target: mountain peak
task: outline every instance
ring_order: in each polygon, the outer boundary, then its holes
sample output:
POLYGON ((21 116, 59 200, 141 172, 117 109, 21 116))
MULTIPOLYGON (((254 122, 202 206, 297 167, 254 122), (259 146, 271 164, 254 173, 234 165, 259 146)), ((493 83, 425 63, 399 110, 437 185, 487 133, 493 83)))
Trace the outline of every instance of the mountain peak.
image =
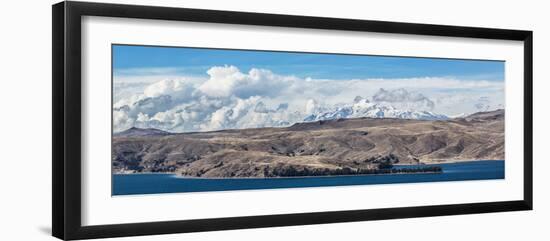
POLYGON ((355 103, 347 106, 342 106, 326 111, 315 113, 308 116, 303 121, 310 122, 324 120, 329 120, 347 118, 359 118, 363 117, 376 118, 392 118, 405 119, 428 120, 446 120, 450 118, 446 116, 428 111, 402 110, 398 109, 391 105, 385 105, 383 104, 370 102, 365 99, 356 98, 355 103))

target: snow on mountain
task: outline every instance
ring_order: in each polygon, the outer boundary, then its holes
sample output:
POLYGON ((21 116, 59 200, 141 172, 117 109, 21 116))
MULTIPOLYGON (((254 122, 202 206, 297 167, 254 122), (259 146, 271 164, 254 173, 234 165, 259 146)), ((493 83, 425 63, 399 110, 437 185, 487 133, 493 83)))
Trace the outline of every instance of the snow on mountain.
POLYGON ((323 120, 328 120, 346 118, 358 118, 362 117, 379 118, 393 118, 406 119, 429 120, 446 120, 450 118, 446 116, 427 111, 404 110, 396 108, 390 104, 386 103, 374 103, 362 98, 356 98, 352 105, 339 106, 329 110, 322 110, 312 114, 303 119, 305 122, 309 122, 323 120))

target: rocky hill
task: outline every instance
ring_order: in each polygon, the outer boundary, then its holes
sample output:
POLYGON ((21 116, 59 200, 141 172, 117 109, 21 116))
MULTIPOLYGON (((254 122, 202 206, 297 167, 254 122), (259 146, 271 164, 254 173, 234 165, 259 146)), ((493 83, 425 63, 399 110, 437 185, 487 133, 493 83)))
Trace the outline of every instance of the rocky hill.
POLYGON ((196 177, 266 177, 298 175, 321 175, 374 172, 387 164, 410 164, 450 162, 468 160, 504 160, 504 110, 495 110, 447 120, 423 120, 380 118, 360 118, 325 120, 303 123, 298 123, 286 128, 266 128, 173 134, 153 129, 141 129, 135 128, 113 136, 112 145, 113 169, 115 173, 150 172, 163 172, 196 177))

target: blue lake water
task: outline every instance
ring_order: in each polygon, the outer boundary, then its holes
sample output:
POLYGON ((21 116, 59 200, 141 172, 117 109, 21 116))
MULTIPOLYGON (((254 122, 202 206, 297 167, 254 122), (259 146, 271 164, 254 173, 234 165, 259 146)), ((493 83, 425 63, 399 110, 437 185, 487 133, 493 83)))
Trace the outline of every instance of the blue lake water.
MULTIPOLYGON (((437 164, 444 169, 442 173, 395 174, 375 175, 337 176, 311 177, 271 178, 234 178, 218 179, 196 178, 184 178, 169 174, 117 174, 113 175, 112 195, 148 194, 214 191, 241 190, 282 188, 315 187, 330 186, 405 183, 430 182, 471 180, 504 179, 504 160, 498 160, 496 161, 482 161, 442 164, 437 164)), ((397 165, 393 168, 404 168, 412 166, 397 165)))

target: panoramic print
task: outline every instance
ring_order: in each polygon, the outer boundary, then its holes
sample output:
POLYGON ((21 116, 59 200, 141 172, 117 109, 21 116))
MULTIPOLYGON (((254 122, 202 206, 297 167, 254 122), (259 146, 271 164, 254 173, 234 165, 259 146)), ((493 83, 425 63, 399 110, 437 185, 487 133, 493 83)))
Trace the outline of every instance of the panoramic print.
POLYGON ((337 54, 149 46, 112 45, 112 195, 146 194, 284 188, 479 180, 504 179, 505 135, 504 61, 337 54))

